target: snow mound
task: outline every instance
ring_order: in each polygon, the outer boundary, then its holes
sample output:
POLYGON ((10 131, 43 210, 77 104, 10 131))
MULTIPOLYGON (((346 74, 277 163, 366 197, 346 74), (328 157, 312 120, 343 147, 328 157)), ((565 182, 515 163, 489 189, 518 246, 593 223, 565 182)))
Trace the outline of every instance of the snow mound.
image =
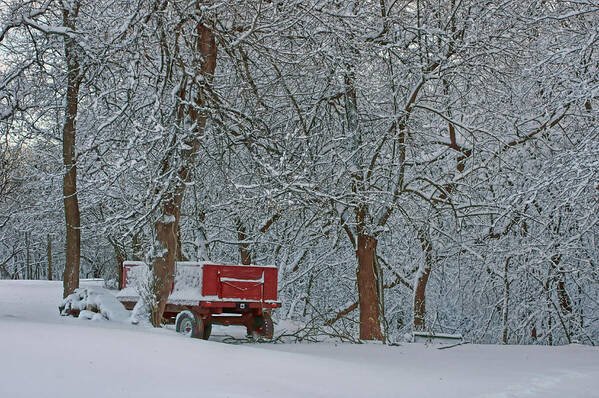
POLYGON ((61 315, 66 316, 70 315, 86 319, 91 319, 95 320, 102 319, 124 322, 129 318, 129 313, 119 301, 113 295, 91 288, 78 288, 71 294, 61 301, 59 309, 61 315))

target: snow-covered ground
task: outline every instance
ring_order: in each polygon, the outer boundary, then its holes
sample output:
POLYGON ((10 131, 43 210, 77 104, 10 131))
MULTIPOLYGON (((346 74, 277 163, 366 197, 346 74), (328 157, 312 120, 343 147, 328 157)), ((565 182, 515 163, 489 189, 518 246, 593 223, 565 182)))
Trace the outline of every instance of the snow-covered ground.
MULTIPOLYGON (((193 340, 176 334, 172 329, 155 329, 115 322, 82 320, 58 316, 57 304, 61 301, 61 282, 0 280, 0 398, 32 397, 62 397, 106 398, 123 397, 208 397, 212 398, 269 397, 516 397, 599 397, 599 348, 576 345, 559 347, 466 345, 444 350, 417 344, 407 344, 400 346, 333 344, 257 344, 231 345, 216 341, 193 340)), ((216 338, 229 329, 215 328, 216 338)))

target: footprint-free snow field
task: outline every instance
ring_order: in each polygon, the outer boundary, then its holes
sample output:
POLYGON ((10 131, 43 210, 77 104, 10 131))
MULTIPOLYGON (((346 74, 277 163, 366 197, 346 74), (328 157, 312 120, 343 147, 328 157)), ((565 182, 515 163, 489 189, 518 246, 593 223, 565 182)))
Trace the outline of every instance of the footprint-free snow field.
POLYGON ((531 346, 467 345, 441 350, 419 344, 388 346, 377 344, 253 344, 231 345, 219 341, 218 333, 230 333, 226 328, 215 329, 215 341, 194 340, 178 335, 171 328, 156 329, 119 322, 83 320, 59 316, 57 307, 62 295, 62 282, 0 280, 0 398, 34 397, 63 398, 166 397, 205 398, 276 397, 435 397, 599 397, 599 348, 573 345, 559 347, 531 346))

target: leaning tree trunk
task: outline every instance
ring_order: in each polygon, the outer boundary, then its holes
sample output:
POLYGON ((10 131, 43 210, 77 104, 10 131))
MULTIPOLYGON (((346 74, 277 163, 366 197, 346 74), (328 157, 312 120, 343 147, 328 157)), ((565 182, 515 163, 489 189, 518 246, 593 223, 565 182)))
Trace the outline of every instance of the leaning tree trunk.
MULTIPOLYGON (((186 123, 186 119, 191 122, 194 128, 191 138, 185 141, 184 147, 181 151, 182 166, 177 170, 177 181, 172 192, 162 199, 162 216, 154 225, 156 232, 156 244, 159 255, 152 261, 155 303, 151 303, 150 315, 152 325, 157 327, 161 325, 167 299, 174 280, 175 260, 179 253, 177 232, 179 227, 180 211, 185 188, 191 177, 191 171, 194 165, 200 145, 200 138, 204 133, 206 122, 206 114, 199 111, 206 103, 203 85, 208 84, 212 79, 216 65, 217 50, 214 33, 200 22, 196 27, 197 35, 197 50, 200 56, 201 74, 197 79, 184 80, 180 87, 178 95, 180 101, 177 117, 180 124, 186 123), (188 95, 192 95, 194 87, 197 91, 193 99, 188 99, 188 95), (194 82, 202 81, 198 87, 193 86, 194 82)), ((166 160, 163 164, 163 172, 168 171, 171 166, 166 160)))
MULTIPOLYGON (((63 178, 63 197, 65 213, 66 235, 66 257, 65 268, 63 276, 64 296, 71 294, 79 285, 80 255, 80 213, 77 194, 77 177, 75 147, 76 139, 76 119, 78 111, 78 97, 81 80, 81 73, 77 53, 76 42, 70 37, 64 37, 65 57, 67 68, 67 84, 65 110, 65 121, 63 127, 63 160, 65 171, 63 178)), ((75 23, 79 10, 79 2, 75 1, 70 8, 63 8, 63 23, 67 27, 75 31, 75 23)))

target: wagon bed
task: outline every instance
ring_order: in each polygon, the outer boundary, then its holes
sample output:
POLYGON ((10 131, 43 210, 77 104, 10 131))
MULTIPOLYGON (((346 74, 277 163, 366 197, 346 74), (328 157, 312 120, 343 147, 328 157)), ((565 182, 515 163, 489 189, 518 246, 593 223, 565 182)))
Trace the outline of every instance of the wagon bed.
MULTIPOLYGON (((204 262, 176 262, 174 282, 165 308, 164 317, 165 321, 175 323, 178 332, 205 339, 209 337, 212 323, 227 325, 245 325, 249 334, 255 334, 269 338, 273 336, 273 325, 269 311, 282 305, 277 299, 277 268, 273 266, 235 265, 227 265, 204 262)), ((149 268, 144 262, 126 261, 123 265, 123 284, 117 298, 128 309, 132 309, 139 300, 139 284, 147 279, 149 268)))

